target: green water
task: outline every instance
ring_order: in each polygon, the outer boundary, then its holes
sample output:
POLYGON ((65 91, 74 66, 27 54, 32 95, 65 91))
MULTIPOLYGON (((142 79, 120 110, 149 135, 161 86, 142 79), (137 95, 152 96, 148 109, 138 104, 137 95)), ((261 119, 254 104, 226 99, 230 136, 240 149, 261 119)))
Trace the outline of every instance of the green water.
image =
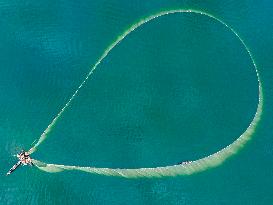
MULTIPOLYGON (((0 32, 1 38, 1 125, 0 134, 3 166, 1 166, 0 202, 6 204, 155 204, 272 204, 272 148, 270 110, 272 85, 269 84, 272 77, 270 52, 272 52, 271 23, 272 3, 238 3, 234 2, 211 4, 205 2, 201 4, 169 2, 146 3, 112 2, 28 2, 22 3, 13 1, 0 3, 1 24, 4 29, 0 32), (251 142, 239 153, 217 168, 195 175, 184 177, 173 177, 158 179, 138 179, 130 180, 111 177, 97 176, 79 172, 64 172, 57 174, 44 173, 35 168, 31 169, 23 168, 8 178, 3 176, 15 160, 11 155, 15 153, 21 148, 29 148, 34 139, 38 138, 43 131, 71 96, 107 46, 113 42, 115 38, 137 20, 166 8, 193 8, 205 11, 223 20, 234 28, 245 41, 255 58, 261 77, 264 89, 264 114, 251 142)), ((258 84, 255 71, 247 53, 236 37, 224 26, 204 16, 189 14, 175 14, 171 16, 161 17, 141 27, 118 45, 101 64, 58 122, 47 139, 34 154, 35 158, 46 162, 87 166, 122 168, 152 167, 169 165, 186 160, 195 160, 213 153, 228 145, 240 136, 248 126, 256 111, 258 100, 258 84)))

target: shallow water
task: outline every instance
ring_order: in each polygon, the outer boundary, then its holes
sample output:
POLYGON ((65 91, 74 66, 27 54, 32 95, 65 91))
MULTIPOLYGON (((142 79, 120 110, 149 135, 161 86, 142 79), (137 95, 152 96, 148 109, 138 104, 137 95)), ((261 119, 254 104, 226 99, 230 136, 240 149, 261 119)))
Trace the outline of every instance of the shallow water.
MULTIPOLYGON (((171 2, 167 3, 158 1, 157 4, 116 2, 45 2, 39 1, 22 3, 15 1, 7 1, 0 4, 1 25, 4 29, 0 32, 1 38, 1 88, 0 129, 2 157, 3 164, 1 168, 0 201, 4 204, 91 204, 200 204, 270 204, 272 200, 272 147, 270 118, 272 111, 270 107, 272 86, 269 81, 272 77, 270 52, 272 52, 271 24, 273 19, 271 14, 273 3, 245 4, 241 3, 209 4, 203 1, 202 5, 171 2), (145 179, 127 180, 118 178, 98 176, 77 172, 64 172, 57 174, 44 173, 36 169, 21 168, 9 178, 3 176, 15 160, 11 155, 15 153, 21 148, 29 148, 32 142, 37 139, 53 118, 68 100, 103 51, 113 40, 133 23, 142 17, 170 7, 175 8, 194 8, 206 11, 222 19, 237 31, 249 47, 259 68, 265 95, 264 113, 260 124, 251 142, 238 154, 219 167, 193 176, 156 179, 145 179)), ((56 125, 49 137, 39 148, 34 157, 45 162, 86 166, 130 168, 165 166, 185 160, 194 160, 215 152, 234 141, 247 128, 255 113, 258 100, 258 86, 254 68, 246 52, 236 37, 220 24, 206 17, 190 14, 177 14, 170 16, 162 17, 141 27, 118 45, 101 64, 56 125)))

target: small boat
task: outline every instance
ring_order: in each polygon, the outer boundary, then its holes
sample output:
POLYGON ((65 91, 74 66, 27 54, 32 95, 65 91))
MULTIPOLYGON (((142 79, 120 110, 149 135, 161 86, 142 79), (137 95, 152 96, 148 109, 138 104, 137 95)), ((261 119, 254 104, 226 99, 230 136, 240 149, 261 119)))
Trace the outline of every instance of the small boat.
POLYGON ((191 163, 193 161, 185 161, 180 164, 185 165, 191 163))
POLYGON ((21 161, 18 161, 7 173, 6 175, 9 175, 13 172, 21 165, 21 161))
POLYGON ((32 166, 33 165, 32 160, 29 155, 27 151, 26 153, 23 149, 19 154, 16 155, 19 160, 7 173, 6 175, 9 175, 13 172, 21 165, 28 165, 32 166))
POLYGON ((183 161, 181 162, 180 162, 176 165, 184 165, 189 164, 193 161, 183 161))

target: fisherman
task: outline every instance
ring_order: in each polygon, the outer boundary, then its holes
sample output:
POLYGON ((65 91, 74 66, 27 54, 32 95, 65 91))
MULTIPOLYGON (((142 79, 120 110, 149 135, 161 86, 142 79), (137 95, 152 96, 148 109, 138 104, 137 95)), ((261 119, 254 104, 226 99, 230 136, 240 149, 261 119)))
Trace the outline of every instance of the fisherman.
POLYGON ((32 166, 33 165, 32 160, 29 155, 29 153, 23 150, 18 154, 16 155, 19 160, 8 172, 7 175, 9 175, 14 171, 21 165, 28 165, 32 166))

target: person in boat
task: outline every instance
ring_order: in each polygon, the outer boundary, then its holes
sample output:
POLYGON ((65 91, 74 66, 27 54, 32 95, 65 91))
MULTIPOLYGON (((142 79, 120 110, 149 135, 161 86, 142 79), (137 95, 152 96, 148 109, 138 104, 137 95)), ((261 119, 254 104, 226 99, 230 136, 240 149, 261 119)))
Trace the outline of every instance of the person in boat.
POLYGON ((7 175, 9 175, 14 171, 21 165, 28 165, 32 166, 33 165, 32 160, 29 155, 29 153, 24 151, 23 149, 19 154, 16 155, 19 160, 7 173, 7 175))

